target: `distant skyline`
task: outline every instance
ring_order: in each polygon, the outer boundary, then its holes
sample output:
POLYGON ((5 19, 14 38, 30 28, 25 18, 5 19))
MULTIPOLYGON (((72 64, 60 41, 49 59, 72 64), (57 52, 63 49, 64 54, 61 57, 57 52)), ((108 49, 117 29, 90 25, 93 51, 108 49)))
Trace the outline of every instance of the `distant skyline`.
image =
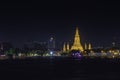
POLYGON ((92 43, 94 47, 95 46, 110 46, 115 41, 119 43, 120 41, 120 27, 119 29, 120 23, 120 10, 119 12, 120 5, 116 2, 109 1, 99 2, 95 1, 91 1, 87 0, 89 1, 74 2, 76 1, 70 2, 61 2, 57 2, 53 1, 49 2, 33 3, 35 2, 29 3, 1 3, 0 20, 0 41, 9 42, 13 43, 16 46, 21 46, 25 43, 27 42, 38 41, 42 42, 43 41, 48 41, 50 37, 55 37, 56 43, 58 43, 58 45, 60 45, 65 41, 73 40, 76 26, 78 26, 79 27, 80 35, 82 43, 83 45, 85 42, 92 43))

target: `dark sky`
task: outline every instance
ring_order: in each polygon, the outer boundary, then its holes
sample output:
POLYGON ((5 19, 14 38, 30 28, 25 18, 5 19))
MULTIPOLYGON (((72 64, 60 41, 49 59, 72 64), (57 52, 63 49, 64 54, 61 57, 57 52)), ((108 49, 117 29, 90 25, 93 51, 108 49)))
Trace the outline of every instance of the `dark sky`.
POLYGON ((107 46, 111 45, 112 42, 115 41, 119 43, 120 39, 119 34, 120 36, 120 7, 119 2, 107 1, 97 1, 85 0, 77 2, 73 1, 63 1, 59 0, 53 1, 49 1, 45 0, 47 1, 35 2, 28 2, 20 3, 22 2, 10 3, 0 3, 0 41, 7 41, 12 43, 16 46, 20 46, 27 42, 38 41, 47 41, 51 36, 55 37, 57 43, 58 41, 60 45, 63 41, 66 41, 73 40, 75 28, 77 26, 79 27, 82 43, 86 42, 88 43, 89 42, 93 44, 93 46, 107 46))

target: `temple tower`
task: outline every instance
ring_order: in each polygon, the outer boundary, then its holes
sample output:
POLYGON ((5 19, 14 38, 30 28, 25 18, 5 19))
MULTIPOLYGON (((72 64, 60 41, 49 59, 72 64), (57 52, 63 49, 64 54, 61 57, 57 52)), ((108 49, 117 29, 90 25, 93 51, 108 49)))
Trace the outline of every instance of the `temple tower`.
POLYGON ((80 39, 78 27, 76 29, 76 33, 75 34, 73 46, 72 45, 71 50, 76 50, 83 51, 83 48, 80 42, 80 39))
POLYGON ((92 47, 90 43, 89 42, 88 49, 91 50, 92 48, 92 47))
POLYGON ((85 42, 85 45, 84 49, 87 50, 87 44, 85 42))
POLYGON ((67 51, 71 50, 70 49, 69 43, 67 43, 67 51))
POLYGON ((63 52, 66 52, 66 46, 64 42, 63 47, 63 52))

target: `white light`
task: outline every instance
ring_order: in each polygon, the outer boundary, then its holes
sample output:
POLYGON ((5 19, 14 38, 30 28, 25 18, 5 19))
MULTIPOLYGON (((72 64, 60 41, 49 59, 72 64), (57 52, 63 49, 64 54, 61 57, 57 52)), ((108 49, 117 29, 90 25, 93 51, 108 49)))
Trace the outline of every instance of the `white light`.
POLYGON ((52 55, 53 53, 51 50, 50 54, 52 55))

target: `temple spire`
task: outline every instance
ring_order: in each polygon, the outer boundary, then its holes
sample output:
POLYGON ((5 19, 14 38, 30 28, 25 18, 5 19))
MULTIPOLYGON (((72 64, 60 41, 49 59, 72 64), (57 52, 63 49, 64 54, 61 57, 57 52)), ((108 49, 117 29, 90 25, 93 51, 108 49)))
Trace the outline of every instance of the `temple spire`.
POLYGON ((63 52, 66 52, 66 46, 64 42, 63 47, 63 52))
POLYGON ((85 48, 83 49, 87 50, 87 44, 85 42, 85 48))
POLYGON ((70 50, 69 43, 67 43, 67 51, 69 51, 70 50))
POLYGON ((90 43, 89 42, 88 49, 91 50, 92 48, 92 47, 90 43))
POLYGON ((72 45, 71 50, 76 50, 83 51, 83 48, 80 42, 79 30, 77 26, 76 29, 74 40, 73 47, 72 45))
POLYGON ((76 34, 74 35, 79 36, 79 31, 77 26, 76 29, 76 34))

